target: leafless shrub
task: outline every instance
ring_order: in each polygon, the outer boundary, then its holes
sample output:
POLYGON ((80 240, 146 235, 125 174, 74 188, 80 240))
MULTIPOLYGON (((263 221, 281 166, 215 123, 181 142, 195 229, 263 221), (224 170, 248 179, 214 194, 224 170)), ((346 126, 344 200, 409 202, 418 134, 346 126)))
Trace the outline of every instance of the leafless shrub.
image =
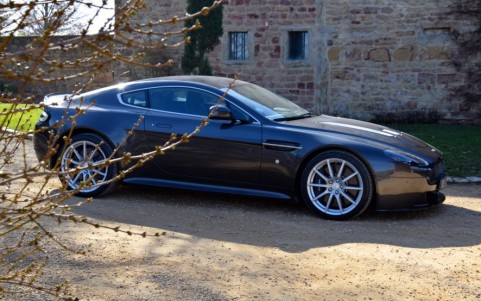
MULTIPOLYGON (((92 201, 87 199, 75 205, 67 205, 65 201, 77 192, 58 185, 57 178, 80 172, 83 167, 78 167, 72 170, 60 170, 58 162, 50 169, 45 168, 46 162, 59 151, 59 141, 70 141, 72 133, 62 137, 51 134, 49 144, 50 152, 42 162, 35 164, 29 163, 26 142, 27 137, 35 132, 30 125, 36 122, 35 112, 44 107, 43 103, 35 103, 37 96, 29 93, 31 85, 68 82, 73 96, 85 91, 99 75, 119 63, 137 68, 161 69, 173 64, 163 56, 148 55, 157 49, 163 50, 181 46, 186 42, 183 38, 188 31, 199 29, 200 23, 188 28, 169 29, 181 25, 187 20, 200 15, 206 15, 213 9, 222 4, 224 0, 214 1, 212 7, 207 7, 194 14, 163 20, 153 20, 140 24, 134 21, 134 16, 149 8, 142 0, 126 0, 116 8, 115 17, 108 18, 97 33, 91 34, 91 30, 99 16, 113 10, 105 0, 86 0, 80 1, 62 0, 24 1, 0 0, 0 82, 12 84, 16 89, 0 89, 0 127, 12 127, 12 131, 0 130, 0 235, 2 243, 0 247, 0 294, 29 292, 33 290, 65 299, 76 299, 68 294, 66 283, 62 282, 53 286, 45 286, 41 280, 43 268, 48 264, 48 251, 45 246, 53 242, 66 249, 70 249, 50 232, 44 221, 48 218, 61 222, 85 223, 94 226, 128 234, 159 236, 163 233, 134 233, 115 227, 108 227, 72 213, 73 208, 92 201), (83 7, 93 9, 93 15, 81 29, 78 35, 54 37, 61 33, 67 16, 72 16, 83 7), (23 49, 11 48, 18 37, 40 22, 45 26, 23 49), (36 10, 46 5, 56 6, 55 12, 40 18, 32 18, 36 10), (74 59, 68 55, 73 52, 77 52, 74 59), (124 49, 136 49, 128 53, 124 49)), ((178 144, 186 142, 208 122, 204 120, 193 132, 180 136, 172 135, 170 140, 147 153, 134 156, 130 154, 118 154, 115 149, 111 157, 95 166, 99 168, 123 161, 133 162, 127 170, 123 170, 110 182, 119 180, 126 174, 154 157, 172 149, 178 144)), ((56 126, 60 127, 67 122, 74 122, 77 117, 88 112, 88 107, 77 110, 74 116, 65 116, 56 126)), ((81 185, 92 185, 91 177, 81 185)), ((133 123, 132 130, 138 125, 133 123)), ((43 132, 48 129, 36 129, 43 132)))

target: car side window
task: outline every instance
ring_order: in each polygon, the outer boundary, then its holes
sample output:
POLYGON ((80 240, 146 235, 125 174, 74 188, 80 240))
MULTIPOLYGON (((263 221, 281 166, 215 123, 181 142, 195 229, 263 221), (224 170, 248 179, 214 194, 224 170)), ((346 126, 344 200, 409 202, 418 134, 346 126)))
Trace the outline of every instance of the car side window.
POLYGON ((151 89, 149 92, 150 108, 165 111, 179 113, 185 113, 185 97, 181 97, 176 89, 168 88, 157 88, 155 89, 151 89))
POLYGON ((255 119, 237 107, 238 106, 233 105, 228 101, 226 101, 225 104, 231 111, 232 116, 237 120, 248 122, 254 122, 255 120, 255 119))
POLYGON ((121 95, 122 102, 129 105, 146 108, 147 107, 147 103, 146 92, 144 91, 134 91, 136 92, 125 93, 121 95))
POLYGON ((186 113, 195 115, 208 116, 210 112, 211 107, 218 103, 220 97, 212 94, 197 90, 186 90, 186 113))
POLYGON ((171 112, 203 116, 207 116, 210 111, 210 107, 218 103, 219 97, 210 93, 196 89, 177 87, 175 88, 161 88, 151 89, 149 92, 150 107, 153 109, 171 112))

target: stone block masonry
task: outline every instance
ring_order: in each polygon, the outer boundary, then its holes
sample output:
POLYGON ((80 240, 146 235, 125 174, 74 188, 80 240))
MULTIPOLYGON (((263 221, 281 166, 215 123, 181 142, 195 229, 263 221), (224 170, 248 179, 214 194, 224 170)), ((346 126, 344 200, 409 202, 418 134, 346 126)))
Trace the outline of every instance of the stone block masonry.
MULTIPOLYGON (((224 35, 219 46, 209 56, 215 75, 228 76, 237 72, 243 80, 254 82, 286 97, 315 112, 371 120, 391 122, 422 121, 476 122, 481 119, 480 105, 462 109, 462 100, 452 98, 452 91, 466 84, 466 74, 458 73, 450 62, 458 51, 449 34, 454 30, 463 31, 469 25, 447 13, 452 0, 429 1, 409 0, 365 0, 359 1, 335 0, 228 0, 224 6, 224 35), (246 43, 237 45, 231 39, 231 34, 246 33, 246 43), (246 54, 241 60, 232 55, 233 48, 246 54), (304 33, 302 40, 296 39, 296 32, 304 33)), ((146 0, 148 11, 138 14, 140 19, 165 19, 171 16, 185 14, 186 1, 168 1, 146 0)), ((176 52, 175 58, 179 64, 180 53, 176 52)))
POLYGON ((458 49, 450 37, 450 31, 464 26, 459 20, 452 19, 446 14, 450 1, 386 1, 326 1, 324 23, 330 29, 328 41, 329 97, 321 101, 321 106, 335 114, 349 110, 347 115, 364 119, 373 119, 391 121, 399 121, 423 118, 427 121, 441 119, 453 120, 468 118, 460 112, 460 101, 450 99, 450 91, 465 84, 465 75, 457 73, 450 62, 458 49))

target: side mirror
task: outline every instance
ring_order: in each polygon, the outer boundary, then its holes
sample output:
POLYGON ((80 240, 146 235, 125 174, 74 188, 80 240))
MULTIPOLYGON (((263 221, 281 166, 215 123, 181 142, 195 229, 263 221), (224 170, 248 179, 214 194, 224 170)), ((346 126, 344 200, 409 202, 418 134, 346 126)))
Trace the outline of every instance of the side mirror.
POLYGON ((232 115, 231 110, 225 106, 221 105, 214 105, 216 106, 212 106, 210 109, 209 119, 216 120, 227 120, 231 121, 234 119, 232 115))

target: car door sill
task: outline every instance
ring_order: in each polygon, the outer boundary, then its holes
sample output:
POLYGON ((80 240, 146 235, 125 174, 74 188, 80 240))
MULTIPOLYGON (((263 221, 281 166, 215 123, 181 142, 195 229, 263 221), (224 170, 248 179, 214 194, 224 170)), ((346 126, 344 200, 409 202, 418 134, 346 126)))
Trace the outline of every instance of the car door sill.
POLYGON ((123 183, 127 184, 142 185, 171 188, 182 189, 211 192, 232 194, 236 194, 240 195, 262 197, 289 200, 293 198, 287 194, 276 192, 263 190, 242 188, 236 187, 224 186, 205 184, 185 182, 167 180, 147 178, 141 178, 138 177, 134 178, 123 179, 123 183))

